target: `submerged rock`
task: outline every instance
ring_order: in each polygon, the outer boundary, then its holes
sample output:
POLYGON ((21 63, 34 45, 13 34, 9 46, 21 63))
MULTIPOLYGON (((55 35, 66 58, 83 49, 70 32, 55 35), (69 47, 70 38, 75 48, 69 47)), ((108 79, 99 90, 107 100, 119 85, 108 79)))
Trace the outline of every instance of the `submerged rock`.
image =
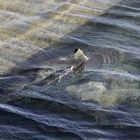
POLYGON ((69 93, 73 93, 75 95, 79 97, 83 100, 99 100, 97 99, 101 97, 98 97, 102 95, 105 93, 106 89, 102 83, 101 82, 97 82, 91 81, 90 82, 78 85, 72 85, 67 87, 66 89, 69 93))
POLYGON ((67 92, 68 90, 69 94, 71 94, 79 98, 84 101, 94 101, 102 105, 109 106, 119 105, 120 104, 126 102, 124 103, 131 104, 137 104, 138 102, 135 102, 134 102, 133 98, 135 98, 135 101, 137 101, 139 98, 139 93, 140 91, 135 89, 136 88, 131 87, 126 89, 127 88, 123 88, 123 87, 119 89, 120 88, 114 89, 110 89, 106 88, 102 82, 100 82, 90 81, 90 82, 78 85, 71 85, 66 88, 67 92))

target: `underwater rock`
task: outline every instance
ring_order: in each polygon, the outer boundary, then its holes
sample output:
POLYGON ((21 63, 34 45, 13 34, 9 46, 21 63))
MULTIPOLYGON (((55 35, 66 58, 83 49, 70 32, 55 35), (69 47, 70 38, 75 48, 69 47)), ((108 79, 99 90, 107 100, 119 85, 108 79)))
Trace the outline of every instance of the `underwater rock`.
POLYGON ((91 81, 90 82, 78 85, 72 85, 67 87, 66 89, 68 92, 73 94, 79 97, 83 100, 99 100, 96 98, 99 98, 99 96, 103 95, 106 90, 106 89, 103 84, 104 83, 99 82, 91 81))
POLYGON ((125 103, 130 104, 138 104, 138 102, 135 102, 131 100, 127 100, 129 99, 133 99, 135 97, 136 99, 140 99, 139 94, 140 91, 130 86, 130 88, 123 88, 123 87, 119 89, 109 89, 104 86, 102 82, 100 82, 90 81, 90 82, 78 85, 71 85, 66 88, 67 92, 68 90, 69 94, 71 94, 79 98, 84 101, 93 101, 98 103, 104 106, 115 106, 125 102, 125 103))

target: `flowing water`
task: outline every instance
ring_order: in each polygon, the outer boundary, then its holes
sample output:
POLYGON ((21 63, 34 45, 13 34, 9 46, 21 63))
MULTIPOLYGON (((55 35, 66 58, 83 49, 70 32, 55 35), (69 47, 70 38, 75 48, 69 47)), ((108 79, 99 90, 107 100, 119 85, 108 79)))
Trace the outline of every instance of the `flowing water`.
POLYGON ((102 140, 106 139, 113 140, 140 140, 140 0, 46 0, 0 0, 0 139, 9 140, 9 139, 44 140, 78 140, 82 139, 87 140, 102 140), (77 77, 72 73, 62 78, 60 82, 55 78, 60 74, 64 74, 65 69, 68 65, 67 61, 73 54, 75 48, 81 48, 89 58, 85 71, 81 77, 77 77))

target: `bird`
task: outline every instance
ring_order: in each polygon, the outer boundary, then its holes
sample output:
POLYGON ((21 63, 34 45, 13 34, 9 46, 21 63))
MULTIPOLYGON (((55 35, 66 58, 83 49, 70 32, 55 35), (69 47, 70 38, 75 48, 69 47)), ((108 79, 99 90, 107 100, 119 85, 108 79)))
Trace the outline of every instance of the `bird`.
POLYGON ((89 59, 80 48, 75 48, 74 50, 74 54, 72 59, 70 59, 71 63, 70 66, 67 67, 65 72, 59 76, 58 81, 60 82, 62 78, 72 72, 74 73, 76 77, 81 77, 85 69, 86 64, 89 59))
POLYGON ((75 48, 73 54, 66 58, 62 58, 59 60, 58 61, 59 63, 57 64, 56 62, 57 66, 59 64, 63 64, 68 65, 55 71, 48 73, 50 74, 46 76, 43 76, 42 80, 37 83, 39 84, 46 83, 46 82, 50 84, 51 83, 57 80, 58 80, 59 84, 61 80, 69 74, 71 73, 75 75, 77 78, 82 77, 86 65, 88 60, 89 60, 89 56, 88 58, 83 51, 79 48, 75 48))
POLYGON ((84 72, 86 64, 89 59, 80 48, 75 48, 74 53, 74 62, 72 68, 72 69, 75 74, 76 75, 80 75, 84 72))

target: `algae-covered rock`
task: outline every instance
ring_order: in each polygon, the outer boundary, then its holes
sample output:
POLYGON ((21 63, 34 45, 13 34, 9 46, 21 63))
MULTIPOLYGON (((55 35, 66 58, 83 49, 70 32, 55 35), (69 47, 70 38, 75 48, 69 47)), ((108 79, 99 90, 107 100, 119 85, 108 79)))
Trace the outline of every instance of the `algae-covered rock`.
POLYGON ((83 100, 98 100, 101 96, 102 95, 105 93, 106 89, 102 83, 98 82, 90 81, 92 82, 84 83, 86 84, 74 85, 68 86, 66 89, 67 91, 79 97, 83 100))
POLYGON ((103 84, 104 83, 100 82, 90 81, 90 82, 78 85, 72 85, 67 87, 66 90, 71 94, 81 99, 81 100, 88 101, 94 101, 102 105, 109 106, 119 105, 120 104, 125 102, 131 104, 136 104, 138 103, 134 102, 135 99, 135 101, 139 100, 139 94, 140 90, 137 90, 136 88, 138 85, 138 83, 132 84, 131 86, 130 83, 125 83, 125 82, 120 85, 116 83, 113 83, 117 85, 113 87, 111 89, 107 89, 103 84), (130 87, 128 86, 130 85, 130 87), (117 86, 117 89, 116 87, 117 86))

